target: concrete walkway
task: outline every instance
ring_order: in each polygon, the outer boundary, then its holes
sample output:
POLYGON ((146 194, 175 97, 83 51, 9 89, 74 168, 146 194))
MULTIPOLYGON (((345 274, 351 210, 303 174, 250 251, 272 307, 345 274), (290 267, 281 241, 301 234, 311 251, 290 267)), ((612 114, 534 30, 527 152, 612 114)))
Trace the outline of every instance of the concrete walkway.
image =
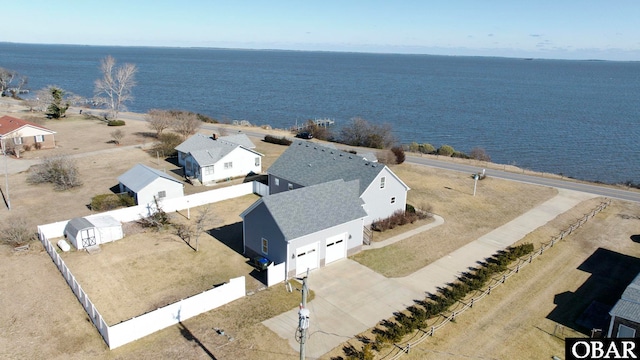
MULTIPOLYGON (((560 189, 558 195, 501 227, 406 277, 400 278, 387 278, 354 261, 345 259, 311 272, 308 282, 309 286, 315 293, 315 299, 307 304, 311 314, 308 340, 306 344, 306 353, 308 358, 318 358, 357 334, 375 326, 381 320, 392 317, 393 313, 414 304, 414 300, 423 300, 428 292, 435 292, 438 287, 454 280, 469 267, 516 242, 534 230, 585 200, 595 197, 595 195, 560 189)), ((295 339, 298 317, 296 308, 263 322, 263 324, 283 338, 288 340, 293 349, 299 350, 299 345, 295 339)), ((383 242, 387 245, 404 239, 395 237, 383 242)))

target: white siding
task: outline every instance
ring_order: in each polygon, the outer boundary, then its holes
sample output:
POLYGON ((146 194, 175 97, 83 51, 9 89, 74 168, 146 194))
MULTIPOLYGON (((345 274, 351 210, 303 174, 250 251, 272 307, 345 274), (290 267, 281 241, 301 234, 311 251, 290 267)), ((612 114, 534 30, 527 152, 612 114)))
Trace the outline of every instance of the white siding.
POLYGON ((159 192, 164 191, 166 195, 164 199, 168 199, 173 198, 180 197, 184 195, 183 189, 183 185, 180 183, 159 177, 139 192, 138 191, 137 196, 138 204, 141 205, 155 202, 154 201, 154 196, 157 197, 159 192))
POLYGON ((201 170, 201 182, 204 184, 226 179, 244 176, 252 172, 257 173, 261 173, 261 160, 259 166, 255 166, 255 158, 261 156, 243 148, 238 147, 221 159, 215 164, 213 174, 207 175, 201 170), (232 167, 225 169, 224 163, 232 163, 232 167))
POLYGON ((368 215, 365 219, 365 224, 369 224, 376 220, 386 218, 398 210, 405 210, 407 194, 407 190, 403 183, 396 178, 388 168, 383 169, 362 195, 361 197, 365 203, 364 208, 368 215), (385 184, 384 189, 380 187, 381 177, 385 177, 385 184), (392 204, 392 198, 396 199, 392 204))

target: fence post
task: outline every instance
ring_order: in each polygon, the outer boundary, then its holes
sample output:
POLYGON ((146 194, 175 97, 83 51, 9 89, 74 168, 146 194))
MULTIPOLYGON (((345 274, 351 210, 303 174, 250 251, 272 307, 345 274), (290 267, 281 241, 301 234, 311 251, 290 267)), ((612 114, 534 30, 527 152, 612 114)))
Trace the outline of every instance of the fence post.
POLYGON ((532 261, 532 255, 530 255, 529 259, 529 263, 533 262, 532 261))
POLYGON ((474 298, 472 298, 470 304, 470 308, 472 308, 474 304, 474 298))
POLYGON ((553 247, 554 246, 555 238, 552 238, 551 241, 550 247, 553 247))
POLYGON ((430 332, 430 336, 433 336, 435 331, 434 325, 433 327, 432 325, 430 332))
POLYGON ((507 276, 503 274, 502 281, 502 283, 505 283, 506 277, 507 276))
POLYGON ((488 289, 488 290, 487 294, 490 295, 491 293, 491 288, 493 287, 489 286, 488 289))
POLYGON ((520 263, 518 263, 516 269, 516 271, 514 272, 519 273, 520 263))

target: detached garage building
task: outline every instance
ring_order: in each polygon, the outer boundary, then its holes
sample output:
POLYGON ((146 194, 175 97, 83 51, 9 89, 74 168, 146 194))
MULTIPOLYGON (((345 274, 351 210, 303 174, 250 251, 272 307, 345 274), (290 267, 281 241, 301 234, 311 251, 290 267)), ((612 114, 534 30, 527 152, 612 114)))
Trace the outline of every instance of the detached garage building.
POLYGON ((359 180, 347 182, 341 179, 329 182, 263 197, 252 205, 240 215, 243 219, 243 236, 244 254, 249 257, 262 256, 277 264, 286 263, 285 272, 287 277, 292 277, 310 270, 320 267, 358 252, 362 249, 364 220, 367 214, 363 208, 363 202, 359 196, 359 180))
POLYGON ((142 164, 137 164, 131 169, 119 177, 118 177, 120 193, 128 192, 135 200, 137 205, 145 205, 154 202, 154 198, 160 200, 184 196, 184 184, 170 175, 142 164))
POLYGON ((65 227, 64 234, 67 239, 71 242, 74 247, 80 250, 89 247, 121 239, 124 237, 121 223, 113 217, 104 215, 102 216, 93 216, 89 218, 75 218, 70 220, 65 227))

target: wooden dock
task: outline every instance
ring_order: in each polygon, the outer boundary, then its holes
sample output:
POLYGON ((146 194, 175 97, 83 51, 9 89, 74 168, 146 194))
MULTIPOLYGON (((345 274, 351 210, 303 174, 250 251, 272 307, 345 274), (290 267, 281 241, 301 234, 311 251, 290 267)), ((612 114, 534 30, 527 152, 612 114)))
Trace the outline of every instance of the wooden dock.
POLYGON ((310 119, 304 122, 304 124, 297 124, 296 122, 296 125, 292 127, 292 129, 299 130, 306 128, 307 124, 311 121, 317 126, 322 127, 327 127, 335 124, 335 120, 328 118, 319 118, 321 119, 315 118, 317 119, 310 119))

